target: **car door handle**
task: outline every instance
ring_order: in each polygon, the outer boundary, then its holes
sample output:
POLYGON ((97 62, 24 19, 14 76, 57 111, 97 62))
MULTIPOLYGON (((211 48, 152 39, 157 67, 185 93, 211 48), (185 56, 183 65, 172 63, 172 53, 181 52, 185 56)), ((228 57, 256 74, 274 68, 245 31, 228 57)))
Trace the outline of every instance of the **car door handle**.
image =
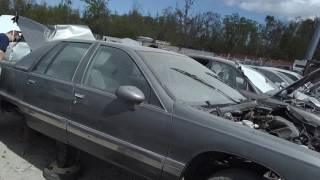
POLYGON ((85 98, 85 95, 77 93, 76 92, 74 96, 78 99, 82 99, 85 98))
POLYGON ((28 81, 27 79, 27 84, 30 85, 32 85, 36 83, 36 81, 31 79, 29 79, 28 81))

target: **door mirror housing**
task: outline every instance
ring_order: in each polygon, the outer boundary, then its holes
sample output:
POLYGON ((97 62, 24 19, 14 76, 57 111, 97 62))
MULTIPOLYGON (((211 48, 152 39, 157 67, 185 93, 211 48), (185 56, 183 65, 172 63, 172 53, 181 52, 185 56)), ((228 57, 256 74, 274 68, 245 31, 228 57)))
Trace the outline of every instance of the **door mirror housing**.
POLYGON ((134 110, 136 110, 139 105, 145 100, 145 96, 143 92, 138 88, 134 86, 120 86, 116 91, 116 95, 119 99, 123 100, 128 103, 129 107, 129 109, 134 110))

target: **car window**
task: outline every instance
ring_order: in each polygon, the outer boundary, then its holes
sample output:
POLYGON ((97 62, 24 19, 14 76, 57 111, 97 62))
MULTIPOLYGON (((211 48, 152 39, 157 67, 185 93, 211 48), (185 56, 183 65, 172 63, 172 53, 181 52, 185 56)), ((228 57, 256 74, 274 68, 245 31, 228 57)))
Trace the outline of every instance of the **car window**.
POLYGON ((209 62, 209 60, 201 58, 194 57, 190 57, 194 59, 200 63, 205 66, 208 66, 209 62))
POLYGON ((68 45, 64 47, 61 51, 54 59, 50 64, 46 71, 45 72, 46 75, 57 78, 62 80, 71 81, 77 67, 80 61, 85 54, 89 48, 90 44, 84 43, 69 43, 68 45))
POLYGON ((237 71, 236 72, 236 89, 243 90, 247 90, 247 83, 243 75, 237 71))
POLYGON ((66 43, 60 43, 54 47, 50 50, 49 51, 46 55, 43 56, 40 61, 37 65, 33 70, 33 71, 37 73, 42 73, 40 74, 44 73, 47 68, 54 57, 66 43))
POLYGON ((213 61, 211 68, 211 70, 217 74, 219 78, 223 80, 223 82, 224 82, 234 88, 239 89, 244 89, 246 88, 244 79, 238 71, 234 68, 228 65, 222 63, 214 62, 213 61))
POLYGON ((261 73, 256 70, 253 69, 247 66, 243 65, 241 65, 241 69, 244 74, 253 85, 257 88, 263 93, 271 94, 279 90, 279 88, 274 84, 266 77, 261 73))
POLYGON ((294 81, 300 80, 299 79, 299 78, 291 74, 284 72, 279 72, 285 75, 294 81))
POLYGON ((283 80, 274 73, 270 71, 263 69, 258 69, 258 71, 262 73, 264 75, 270 80, 274 83, 278 84, 285 83, 283 80))
POLYGON ((115 48, 103 46, 98 49, 91 62, 85 78, 84 84, 90 87, 114 93, 118 87, 126 85, 135 86, 141 90, 145 95, 147 99, 150 97, 151 89, 141 72, 136 65, 132 60, 126 53, 121 50, 115 48))

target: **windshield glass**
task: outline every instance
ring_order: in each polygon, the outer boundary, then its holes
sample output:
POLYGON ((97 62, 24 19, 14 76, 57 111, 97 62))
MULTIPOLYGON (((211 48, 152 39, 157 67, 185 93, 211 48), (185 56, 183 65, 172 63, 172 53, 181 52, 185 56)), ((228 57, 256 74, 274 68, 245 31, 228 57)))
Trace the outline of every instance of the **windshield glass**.
POLYGON ((268 79, 260 73, 253 69, 244 65, 241 65, 241 69, 245 75, 261 92, 269 94, 275 92, 276 92, 279 90, 276 85, 275 85, 268 79))
POLYGON ((140 51, 139 53, 143 58, 161 83, 174 98, 189 103, 194 104, 209 105, 232 104, 238 103, 245 100, 247 99, 243 96, 236 90, 232 88, 218 80, 212 72, 204 66, 192 59, 185 56, 163 53, 140 51))

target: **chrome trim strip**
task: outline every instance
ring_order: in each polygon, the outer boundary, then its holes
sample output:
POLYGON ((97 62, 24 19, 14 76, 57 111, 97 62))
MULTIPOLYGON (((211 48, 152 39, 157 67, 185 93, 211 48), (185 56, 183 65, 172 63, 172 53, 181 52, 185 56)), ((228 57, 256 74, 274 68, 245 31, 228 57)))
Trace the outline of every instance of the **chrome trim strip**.
POLYGON ((69 121, 67 129, 67 131, 88 140, 112 150, 120 153, 137 160, 149 165, 158 169, 162 168, 163 161, 165 157, 160 155, 153 152, 137 146, 133 144, 126 142, 114 137, 93 129, 75 122, 71 121, 69 121))
POLYGON ((27 114, 40 120, 55 126, 66 130, 66 129, 67 123, 66 125, 67 120, 60 116, 41 109, 39 108, 24 102, 12 96, 2 92, 1 90, 0 92, 0 96, 6 97, 7 98, 17 103, 20 107, 23 112, 27 114))
POLYGON ((64 119, 64 118, 41 109, 24 102, 12 96, 0 91, 0 96, 4 96, 8 99, 18 103, 20 105, 24 112, 38 119, 55 126, 63 129, 67 129, 67 132, 69 132, 88 140, 112 150, 142 162, 158 169, 162 169, 166 172, 178 177, 180 176, 185 166, 186 165, 182 163, 153 152, 135 145, 106 134, 88 127, 68 119, 64 119), (58 119, 53 121, 50 119, 58 119), (67 122, 67 124, 63 124, 63 122, 67 122), (60 123, 56 120, 60 120, 60 123))
POLYGON ((176 176, 179 177, 180 177, 184 168, 185 168, 185 164, 182 163, 174 160, 170 158, 167 158, 165 161, 165 166, 164 164, 163 171, 164 171, 171 174, 176 176))

